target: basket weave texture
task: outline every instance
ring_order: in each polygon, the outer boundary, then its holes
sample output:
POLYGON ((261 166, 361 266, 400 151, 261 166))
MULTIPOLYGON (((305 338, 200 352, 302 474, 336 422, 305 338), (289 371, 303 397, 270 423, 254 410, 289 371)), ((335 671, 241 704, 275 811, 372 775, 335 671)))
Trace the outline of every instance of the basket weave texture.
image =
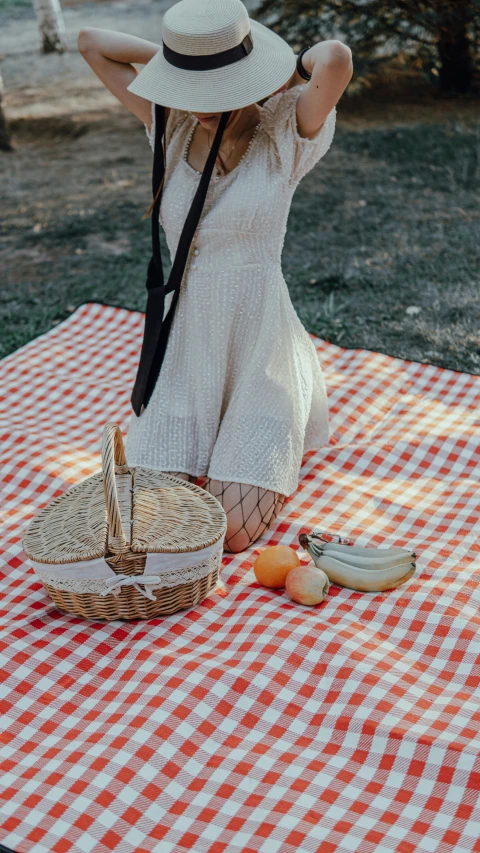
POLYGON ((223 507, 213 495, 196 485, 160 471, 127 465, 121 431, 118 425, 110 422, 105 425, 102 440, 102 471, 71 487, 36 514, 24 534, 22 545, 38 576, 55 604, 64 611, 86 618, 105 620, 126 619, 144 619, 171 614, 200 603, 217 583, 222 558, 227 519, 223 507))

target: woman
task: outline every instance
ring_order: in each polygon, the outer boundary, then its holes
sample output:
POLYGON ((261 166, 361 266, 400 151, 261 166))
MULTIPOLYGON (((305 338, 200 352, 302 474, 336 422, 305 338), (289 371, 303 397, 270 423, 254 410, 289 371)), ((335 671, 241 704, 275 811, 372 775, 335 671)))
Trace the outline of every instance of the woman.
POLYGON ((189 254, 163 365, 147 407, 131 415, 126 443, 127 463, 167 471, 204 487, 222 503, 228 517, 224 550, 237 553, 249 547, 270 525, 286 499, 297 489, 303 454, 328 442, 328 408, 325 385, 315 346, 296 314, 281 269, 281 254, 291 200, 298 182, 329 149, 335 129, 336 104, 352 76, 351 50, 338 40, 319 42, 295 56, 288 44, 270 29, 249 18, 242 0, 181 0, 169 8, 162 19, 162 46, 120 33, 90 28, 80 30, 78 49, 107 88, 144 124, 153 150, 155 137, 155 103, 166 106, 165 171, 159 216, 172 258, 223 113, 232 111, 225 126, 202 213, 189 254), (132 63, 146 66, 139 73, 132 63))

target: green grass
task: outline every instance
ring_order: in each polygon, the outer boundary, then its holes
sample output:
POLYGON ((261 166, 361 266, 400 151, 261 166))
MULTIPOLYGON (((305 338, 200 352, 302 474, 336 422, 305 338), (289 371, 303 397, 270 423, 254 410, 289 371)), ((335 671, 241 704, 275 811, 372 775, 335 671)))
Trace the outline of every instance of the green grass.
MULTIPOLYGON (((339 123, 332 147, 324 159, 301 182, 293 200, 283 254, 283 268, 295 309, 308 330, 343 347, 359 347, 475 373, 480 365, 480 324, 477 271, 479 266, 478 211, 475 184, 478 179, 479 128, 450 120, 385 129, 372 126, 357 131, 339 123)), ((100 127, 93 127, 79 138, 45 139, 38 146, 19 138, 15 153, 1 156, 7 198, 0 248, 7 279, 0 293, 0 357, 7 354, 67 316, 79 303, 92 300, 144 311, 146 268, 150 254, 150 222, 140 219, 149 202, 151 156, 142 128, 123 119, 117 127, 111 118, 100 127)))
POLYGON ((140 222, 139 209, 125 201, 117 205, 114 210, 95 210, 80 218, 74 212, 62 222, 46 225, 40 234, 33 233, 31 228, 25 229, 23 235, 17 233, 17 247, 24 255, 30 269, 25 269, 25 277, 19 288, 12 279, 0 298, 0 327, 2 331, 0 349, 0 355, 4 355, 63 319, 77 306, 87 301, 98 301, 143 310, 145 296, 142 286, 146 271, 146 261, 149 251, 148 226, 140 222), (128 232, 130 249, 117 255, 109 253, 117 246, 118 236, 127 220, 131 225, 128 232), (89 243, 88 238, 94 236, 98 241, 96 246, 89 243), (51 268, 47 259, 55 256, 55 263, 51 268))
POLYGON ((21 10, 32 7, 32 0, 0 0, 0 12, 14 12, 17 10, 21 10))
POLYGON ((480 363, 480 318, 477 272, 479 264, 479 219, 474 180, 478 179, 479 131, 453 122, 438 125, 420 124, 400 129, 339 132, 327 157, 300 185, 293 204, 285 250, 285 267, 294 304, 306 327, 320 336, 347 347, 357 346, 476 373, 480 363), (421 309, 416 313, 407 313, 408 308, 421 309))

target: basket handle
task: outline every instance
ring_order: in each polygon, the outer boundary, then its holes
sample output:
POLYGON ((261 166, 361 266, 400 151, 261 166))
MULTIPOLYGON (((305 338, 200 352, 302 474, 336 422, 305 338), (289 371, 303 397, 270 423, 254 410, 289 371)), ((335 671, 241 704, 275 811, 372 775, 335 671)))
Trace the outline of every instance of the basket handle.
POLYGON ((127 471, 127 463, 121 430, 115 422, 109 422, 104 425, 101 448, 103 479, 107 516, 109 527, 109 544, 113 551, 121 551, 127 549, 127 542, 124 534, 119 506, 115 475, 115 467, 124 467, 127 471))

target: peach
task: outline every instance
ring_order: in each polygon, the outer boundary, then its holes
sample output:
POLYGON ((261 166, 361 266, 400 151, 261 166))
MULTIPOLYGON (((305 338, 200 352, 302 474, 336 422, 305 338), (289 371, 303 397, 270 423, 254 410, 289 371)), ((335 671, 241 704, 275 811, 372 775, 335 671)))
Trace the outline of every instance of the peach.
POLYGON ((288 572, 285 585, 287 593, 292 600, 303 605, 315 605, 321 603, 325 598, 328 592, 330 585, 327 575, 321 570, 313 566, 304 566, 302 565, 288 572))

